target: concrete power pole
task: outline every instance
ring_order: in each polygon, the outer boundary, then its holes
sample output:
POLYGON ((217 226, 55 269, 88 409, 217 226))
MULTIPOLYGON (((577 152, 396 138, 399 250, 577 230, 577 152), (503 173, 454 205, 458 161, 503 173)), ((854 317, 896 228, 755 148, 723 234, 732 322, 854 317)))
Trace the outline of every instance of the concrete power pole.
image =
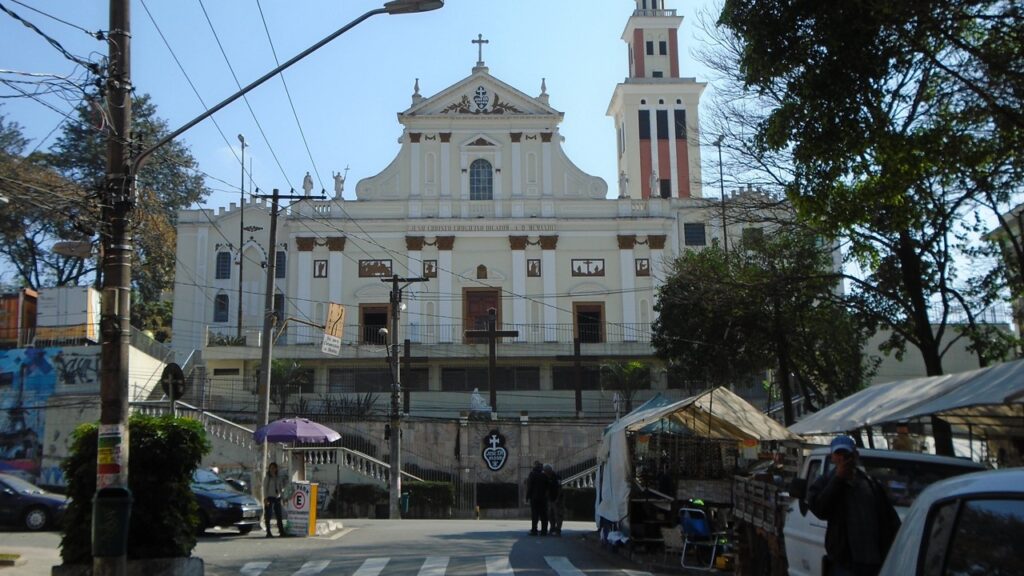
POLYGON ((130 498, 124 498, 128 485, 129 439, 127 430, 130 327, 130 295, 132 240, 129 234, 130 217, 135 201, 134 175, 131 166, 131 89, 130 42, 131 38, 129 0, 110 0, 109 67, 106 80, 106 96, 111 124, 107 142, 107 162, 105 186, 102 194, 101 242, 103 251, 103 273, 101 315, 101 359, 100 392, 101 405, 97 460, 97 512, 94 516, 94 537, 100 519, 111 514, 122 517, 124 534, 103 543, 93 541, 93 573, 97 576, 122 576, 126 570, 126 539, 131 506, 130 498), (113 511, 118 501, 128 508, 119 514, 113 511))
POLYGON ((390 345, 389 362, 391 366, 392 380, 389 447, 390 453, 389 464, 390 468, 389 483, 389 519, 401 519, 400 497, 401 485, 401 387, 399 353, 399 331, 403 289, 413 282, 426 282, 428 278, 404 278, 394 275, 390 278, 382 278, 382 282, 392 282, 392 290, 390 294, 391 314, 391 325, 389 337, 390 345), (401 288, 398 283, 405 283, 401 288))

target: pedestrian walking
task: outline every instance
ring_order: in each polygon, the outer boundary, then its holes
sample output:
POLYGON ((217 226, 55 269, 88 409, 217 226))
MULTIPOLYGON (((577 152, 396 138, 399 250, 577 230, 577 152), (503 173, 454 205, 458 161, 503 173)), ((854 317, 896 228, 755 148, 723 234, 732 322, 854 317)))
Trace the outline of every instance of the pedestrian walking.
POLYGON ((271 522, 272 514, 276 516, 278 531, 278 535, 283 537, 287 535, 283 524, 281 499, 285 484, 285 479, 279 473, 276 462, 270 462, 263 484, 264 492, 264 505, 266 529, 266 537, 269 538, 273 536, 271 532, 271 522))
POLYGON ((545 537, 548 533, 548 524, 549 482, 548 477, 544 474, 542 465, 540 461, 535 461, 527 480, 527 492, 526 497, 531 509, 531 526, 530 535, 538 535, 538 520, 541 527, 540 535, 545 537))
POLYGON ((560 536, 565 510, 564 494, 561 484, 561 478, 554 470, 550 464, 544 464, 543 469, 546 476, 549 482, 548 503, 549 533, 553 535, 560 536))
POLYGON ((807 502, 811 511, 819 518, 827 521, 825 546, 832 576, 874 576, 878 573, 900 525, 900 520, 886 493, 885 488, 859 465, 858 452, 854 440, 848 436, 839 436, 831 442, 831 469, 817 479, 808 490, 807 502))

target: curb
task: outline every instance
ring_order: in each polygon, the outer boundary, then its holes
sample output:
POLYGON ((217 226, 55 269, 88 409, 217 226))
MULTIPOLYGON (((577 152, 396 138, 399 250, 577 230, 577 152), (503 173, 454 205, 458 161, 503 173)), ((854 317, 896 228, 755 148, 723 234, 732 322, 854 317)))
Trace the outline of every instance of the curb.
POLYGON ((19 554, 0 554, 0 568, 22 566, 26 563, 26 559, 19 554))

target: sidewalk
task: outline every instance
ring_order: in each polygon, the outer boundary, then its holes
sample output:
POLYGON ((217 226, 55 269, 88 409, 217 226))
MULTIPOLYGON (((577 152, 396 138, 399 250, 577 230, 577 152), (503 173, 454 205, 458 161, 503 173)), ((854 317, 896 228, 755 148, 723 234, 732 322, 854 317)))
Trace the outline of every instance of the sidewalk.
POLYGON ((60 538, 59 533, 36 533, 0 532, 0 558, 6 558, 6 555, 18 555, 17 565, 13 565, 9 562, 0 562, 0 576, 49 576, 52 566, 60 564, 59 546, 60 538))

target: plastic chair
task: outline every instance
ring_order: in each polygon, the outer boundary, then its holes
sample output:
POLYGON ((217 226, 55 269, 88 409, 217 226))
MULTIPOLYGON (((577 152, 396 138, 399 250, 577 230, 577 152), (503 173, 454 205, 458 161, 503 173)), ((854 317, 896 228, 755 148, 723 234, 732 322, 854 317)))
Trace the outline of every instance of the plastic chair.
POLYGON ((681 508, 679 513, 683 542, 681 557, 681 565, 685 568, 713 569, 718 551, 719 535, 712 532, 707 516, 704 510, 693 508, 681 508), (687 564, 687 550, 690 546, 697 550, 704 548, 710 548, 709 560, 706 565, 699 565, 687 564))
POLYGON ((664 545, 664 560, 667 560, 669 554, 682 554, 684 543, 681 532, 676 527, 661 527, 660 529, 664 545))

